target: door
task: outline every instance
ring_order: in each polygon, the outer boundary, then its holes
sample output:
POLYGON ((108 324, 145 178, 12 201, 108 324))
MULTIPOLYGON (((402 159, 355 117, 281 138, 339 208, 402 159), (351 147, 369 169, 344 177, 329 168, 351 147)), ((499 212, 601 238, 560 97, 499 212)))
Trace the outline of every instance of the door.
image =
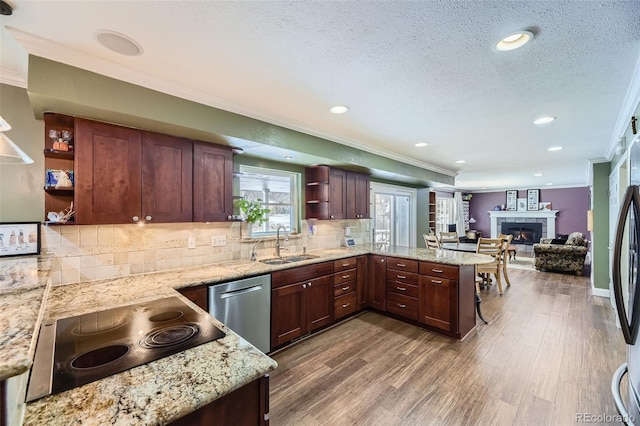
POLYGON ((306 328, 305 333, 322 327, 331 323, 333 319, 333 275, 323 277, 307 281, 304 291, 304 295, 306 306, 306 328))
POLYGON ((192 199, 193 195, 193 145, 190 140, 149 132, 143 132, 142 141, 143 145, 142 156, 142 214, 145 222, 191 222, 193 209, 192 199))
POLYGON ((372 182, 371 187, 373 203, 373 215, 372 241, 377 244, 408 247, 416 247, 416 191, 390 185, 385 185, 372 182))
POLYGON ((142 134, 139 130, 76 118, 75 129, 75 162, 74 167, 76 180, 75 198, 76 224, 98 224, 135 223, 141 214, 141 178, 142 134))
POLYGON ((218 222, 230 220, 233 213, 232 185, 233 167, 233 157, 230 149, 200 142, 194 142, 193 191, 193 220, 199 222, 213 221, 218 222))
POLYGON ((271 303, 271 344, 272 348, 279 346, 301 336, 304 332, 305 309, 304 294, 305 289, 301 282, 280 287, 272 290, 271 303))
POLYGON ((338 169, 330 169, 329 176, 329 218, 332 220, 340 220, 346 218, 346 171, 338 169))
POLYGON ((370 256, 370 275, 369 273, 370 281, 366 293, 367 302, 369 307, 384 311, 386 310, 386 257, 377 255, 370 256))

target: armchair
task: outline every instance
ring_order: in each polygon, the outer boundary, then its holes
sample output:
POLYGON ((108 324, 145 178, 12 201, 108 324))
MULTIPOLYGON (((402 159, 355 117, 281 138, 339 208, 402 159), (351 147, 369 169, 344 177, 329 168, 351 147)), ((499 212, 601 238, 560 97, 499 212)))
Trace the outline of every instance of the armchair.
POLYGON ((580 232, 573 232, 568 238, 564 244, 552 244, 552 238, 542 238, 539 243, 533 244, 533 255, 535 262, 535 268, 542 271, 547 270, 552 271, 573 272, 577 275, 582 275, 584 267, 585 258, 588 250, 587 246, 588 242, 580 232))

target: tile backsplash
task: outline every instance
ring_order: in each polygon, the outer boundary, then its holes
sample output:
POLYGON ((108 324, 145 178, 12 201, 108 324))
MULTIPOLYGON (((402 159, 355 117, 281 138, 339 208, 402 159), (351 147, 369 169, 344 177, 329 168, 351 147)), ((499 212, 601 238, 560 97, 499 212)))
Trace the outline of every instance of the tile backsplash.
MULTIPOLYGON (((51 277, 54 285, 91 281, 234 260, 249 259, 251 250, 260 239, 242 239, 240 233, 240 222, 218 222, 214 223, 173 223, 159 224, 42 226, 42 253, 56 255, 51 277), (211 245, 213 236, 226 238, 226 245, 215 247, 211 245), (195 249, 188 249, 187 244, 189 237, 195 238, 196 244, 195 249)), ((309 250, 341 247, 345 234, 345 228, 349 226, 352 236, 358 244, 370 244, 370 218, 338 221, 316 221, 311 235, 307 222, 302 220, 302 232, 291 236, 283 245, 287 250, 285 254, 301 253, 304 247, 309 250)), ((259 258, 273 256, 275 249, 275 237, 267 237, 255 247, 259 258)))

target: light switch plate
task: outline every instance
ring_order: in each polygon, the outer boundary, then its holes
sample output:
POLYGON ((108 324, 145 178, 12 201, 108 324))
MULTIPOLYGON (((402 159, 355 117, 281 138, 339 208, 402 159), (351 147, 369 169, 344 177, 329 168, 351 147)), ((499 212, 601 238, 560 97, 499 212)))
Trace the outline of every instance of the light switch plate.
POLYGON ((196 247, 196 241, 195 237, 188 237, 188 249, 195 249, 196 247))
POLYGON ((211 245, 215 247, 220 246, 225 246, 226 244, 226 236, 222 235, 220 236, 212 236, 211 243, 211 245))

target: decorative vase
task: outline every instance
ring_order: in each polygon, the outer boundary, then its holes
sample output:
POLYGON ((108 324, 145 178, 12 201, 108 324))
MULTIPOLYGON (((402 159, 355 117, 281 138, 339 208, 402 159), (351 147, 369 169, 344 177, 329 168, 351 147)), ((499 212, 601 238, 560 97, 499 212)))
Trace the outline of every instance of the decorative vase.
POLYGON ((252 236, 252 226, 253 224, 246 221, 241 222, 241 237, 244 238, 251 238, 252 236))

